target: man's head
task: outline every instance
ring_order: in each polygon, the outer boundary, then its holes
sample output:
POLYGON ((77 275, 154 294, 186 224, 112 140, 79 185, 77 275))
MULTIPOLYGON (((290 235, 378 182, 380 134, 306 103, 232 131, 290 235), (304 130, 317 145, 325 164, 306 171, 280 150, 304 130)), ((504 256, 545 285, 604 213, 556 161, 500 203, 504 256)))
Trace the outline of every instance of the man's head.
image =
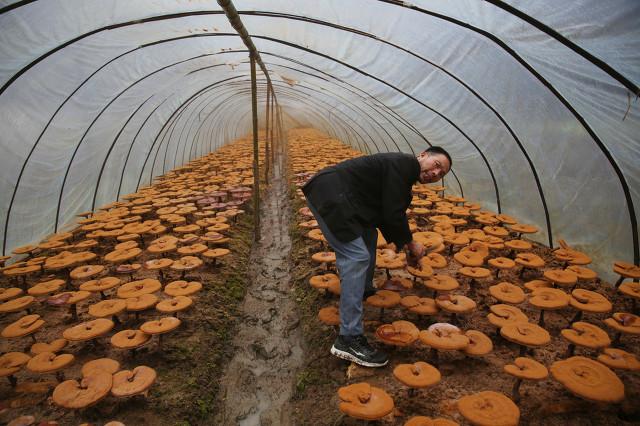
POLYGON ((452 165, 452 161, 450 156, 446 150, 438 146, 432 146, 417 156, 417 159, 420 164, 421 172, 420 170, 419 181, 422 183, 432 183, 438 181, 448 173, 452 165))

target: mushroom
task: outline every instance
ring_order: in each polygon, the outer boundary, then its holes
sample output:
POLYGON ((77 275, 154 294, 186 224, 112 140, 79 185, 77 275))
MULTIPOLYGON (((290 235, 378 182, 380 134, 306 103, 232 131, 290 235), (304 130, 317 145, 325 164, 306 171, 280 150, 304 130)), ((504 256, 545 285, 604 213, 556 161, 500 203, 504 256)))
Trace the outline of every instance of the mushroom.
POLYGON ((520 345, 520 356, 525 355, 527 347, 533 348, 543 346, 547 344, 551 341, 551 336, 545 329, 535 324, 522 322, 505 324, 500 330, 501 336, 510 341, 519 345, 520 345))
POLYGON ((111 317, 115 324, 119 324, 120 322, 117 315, 126 309, 127 304, 125 300, 121 299, 106 299, 89 306, 88 312, 92 317, 102 318, 111 316, 111 317))
POLYGON ((431 352, 432 362, 437 365, 438 361, 438 350, 461 350, 465 348, 469 345, 469 338, 461 332, 459 328, 451 324, 445 323, 438 323, 430 325, 429 329, 420 331, 419 336, 420 341, 424 344, 431 347, 431 352))
POLYGON ((464 333, 469 339, 469 344, 464 348, 462 350, 466 355, 471 356, 483 356, 489 353, 493 350, 493 343, 490 337, 483 333, 477 330, 468 330, 464 333))
POLYGON ((472 251, 466 251, 462 250, 457 253, 453 256, 455 260, 459 263, 464 266, 473 267, 479 267, 484 264, 485 257, 483 253, 472 251))
POLYGON ((189 296, 196 293, 202 289, 202 283, 195 281, 188 282, 183 280, 181 280, 171 282, 164 287, 164 293, 168 295, 173 297, 178 296, 189 296))
POLYGON ((97 370, 90 375, 85 377, 79 382, 75 380, 68 380, 61 383, 55 388, 52 397, 55 404, 65 408, 74 409, 81 409, 95 404, 108 395, 113 383, 112 375, 106 372, 97 370))
POLYGON ((103 272, 105 268, 103 265, 82 265, 84 266, 79 266, 73 269, 69 274, 70 278, 74 280, 78 280, 93 277, 103 272))
POLYGON ((559 243, 561 248, 554 250, 553 254, 555 258, 566 263, 574 265, 585 265, 591 263, 592 259, 586 254, 582 252, 575 250, 568 246, 564 240, 560 240, 559 243))
POLYGON ((640 371, 640 360, 633 354, 620 349, 610 348, 604 348, 603 353, 598 356, 597 360, 611 368, 633 371, 640 371))
POLYGON ((9 338, 16 338, 30 335, 35 343, 35 338, 33 335, 36 331, 44 325, 45 321, 41 319, 39 314, 31 314, 22 317, 16 321, 6 326, 0 334, 2 337, 9 338))
POLYGON ((8 313, 19 312, 25 310, 30 314, 29 306, 35 301, 35 297, 28 295, 20 297, 13 299, 11 299, 0 304, 0 313, 8 313))
POLYGON ((156 306, 156 308, 159 312, 166 313, 172 313, 177 318, 177 313, 188 308, 193 302, 193 300, 187 296, 176 296, 172 298, 160 301, 156 306))
POLYGON ((604 320, 604 322, 608 327, 612 328, 618 332, 613 342, 613 345, 617 345, 620 341, 622 333, 626 334, 639 335, 640 333, 640 317, 630 313, 614 313, 611 317, 604 320))
POLYGON ((493 285, 489 287, 489 294, 499 301, 505 303, 518 304, 523 302, 526 298, 524 291, 519 287, 508 282, 500 282, 500 283, 493 285))
POLYGON ((340 324, 339 309, 334 306, 329 306, 320 309, 318 313, 318 319, 324 324, 332 326, 336 326, 340 324))
POLYGON ((427 280, 423 280, 424 286, 436 292, 446 292, 451 291, 457 289, 459 285, 458 281, 454 278, 448 275, 444 274, 434 274, 427 280))
POLYGON ((520 238, 522 234, 530 234, 538 232, 538 228, 534 225, 522 224, 516 223, 518 224, 509 225, 509 229, 512 231, 517 233, 518 238, 520 238))
POLYGON ((637 281, 640 277, 640 266, 630 263, 622 261, 615 261, 613 267, 614 272, 620 275, 620 277, 616 283, 614 287, 618 288, 625 278, 629 278, 637 281))
POLYGON ((463 247, 469 244, 471 240, 467 236, 462 234, 454 233, 455 234, 450 234, 443 237, 444 243, 449 245, 449 255, 453 254, 454 247, 463 247))
POLYGON ((90 361, 86 362, 82 367, 81 372, 82 376, 85 377, 90 376, 93 372, 97 370, 106 372, 110 374, 114 374, 118 371, 120 367, 120 363, 114 359, 108 358, 100 358, 90 361))
POLYGON ((27 292, 29 295, 36 296, 44 296, 59 291, 66 283, 66 281, 61 279, 52 279, 47 281, 41 282, 29 288, 27 292))
POLYGON ((164 317, 159 320, 154 320, 143 323, 140 327, 140 330, 145 333, 151 335, 158 335, 158 346, 160 347, 162 344, 162 338, 163 334, 167 333, 174 330, 181 324, 181 320, 175 317, 164 317))
POLYGON ((152 336, 140 330, 129 330, 123 330, 113 335, 110 340, 112 346, 119 349, 126 349, 131 350, 133 354, 135 349, 140 347, 148 342, 151 337, 152 336))
POLYGON ((173 260, 166 258, 162 258, 158 259, 152 259, 144 262, 143 264, 145 269, 150 270, 154 270, 158 271, 159 277, 162 280, 164 280, 163 270, 169 267, 173 264, 173 260))
POLYGON ((23 295, 23 290, 20 288, 16 287, 12 287, 10 288, 0 288, 0 302, 4 302, 11 299, 21 295, 22 293, 23 295))
POLYGON ((536 279, 529 281, 524 284, 525 289, 526 289, 531 292, 538 288, 550 288, 553 286, 552 285, 549 281, 540 279, 536 279))
POLYGON ((440 254, 436 252, 431 252, 424 256, 421 260, 423 262, 427 265, 435 269, 441 269, 446 267, 448 263, 446 258, 440 254))
POLYGON ((587 281, 591 281, 596 279, 598 275, 597 272, 583 266, 575 265, 571 265, 565 269, 573 272, 578 276, 578 280, 587 281))
POLYGON ((336 256, 334 252, 327 251, 323 251, 313 254, 311 258, 313 261, 321 264, 325 266, 326 270, 330 270, 330 264, 334 264, 336 260, 336 256))
POLYGON ((384 324, 378 327, 375 333, 377 338, 385 344, 397 346, 407 346, 412 344, 418 338, 419 332, 418 328, 412 323, 408 321, 401 320, 399 321, 395 321, 390 324, 384 324))
POLYGON ((450 420, 442 418, 434 418, 423 416, 412 416, 403 426, 460 426, 457 422, 450 420))
POLYGON ((393 411, 394 405, 393 399, 382 389, 372 386, 366 382, 362 382, 339 388, 338 393, 340 401, 339 407, 340 411, 351 417, 364 420, 377 420, 387 415, 393 411))
POLYGON ((561 330, 561 335, 570 342, 567 356, 573 356, 576 345, 586 347, 592 349, 598 349, 610 346, 611 341, 607 333, 600 328, 590 323, 577 321, 571 324, 570 328, 561 330))
POLYGON ((186 245, 181 247, 177 249, 177 252, 182 255, 195 255, 200 254, 209 250, 208 246, 204 244, 200 243, 193 243, 195 244, 186 245))
POLYGON ((533 253, 527 252, 522 253, 518 253, 514 261, 518 264, 522 266, 519 276, 522 278, 526 269, 539 269, 545 266, 544 260, 539 256, 533 253))
POLYGON ((382 321, 384 313, 384 309, 393 307, 400 303, 401 297, 399 294, 393 291, 385 290, 378 290, 374 295, 370 296, 366 299, 366 303, 372 306, 381 308, 380 311, 380 321, 382 321))
POLYGON ((514 252, 521 252, 529 250, 532 248, 532 244, 527 241, 519 239, 515 239, 511 240, 505 241, 504 245, 512 251, 508 255, 509 257, 513 256, 514 252))
POLYGON ((376 287, 382 290, 388 290, 398 292, 402 292, 413 288, 413 282, 409 279, 397 276, 393 276, 389 279, 385 279, 380 283, 376 284, 376 287))
POLYGON ((570 287, 574 286, 577 282, 578 277, 576 273, 572 271, 568 270, 554 269, 544 271, 544 277, 550 281, 555 285, 563 287, 570 287))
POLYGON ((514 261, 508 258, 504 257, 497 257, 488 260, 487 263, 492 266, 496 268, 496 280, 499 276, 500 270, 508 270, 512 269, 517 265, 514 261))
POLYGON ((542 364, 533 359, 525 357, 519 357, 514 360, 513 364, 506 364, 503 369, 509 375, 516 377, 512 392, 512 398, 517 404, 520 400, 519 388, 523 380, 535 380, 537 381, 545 379, 548 375, 548 369, 542 364))
POLYGON ((428 264, 428 260, 424 257, 420 259, 415 267, 407 266, 407 270, 412 276, 416 277, 423 278, 421 279, 427 278, 433 275, 433 271, 432 267, 428 264))
POLYGON ((11 387, 15 387, 17 384, 17 380, 14 376, 31 358, 30 356, 21 352, 8 352, 0 355, 0 377, 7 377, 11 385, 11 387))
POLYGON ((109 263, 116 264, 121 264, 125 262, 133 259, 137 257, 142 253, 142 249, 138 247, 132 247, 134 248, 117 249, 109 253, 104 256, 104 260, 109 263))
POLYGON ((396 379, 405 385, 409 387, 409 397, 414 396, 415 390, 429 387, 438 383, 441 379, 441 375, 438 369, 425 362, 419 361, 412 364, 400 364, 395 367, 393 371, 393 374, 396 379))
POLYGON ((391 270, 403 269, 407 264, 406 257, 406 253, 397 253, 391 249, 386 248, 384 249, 376 249, 376 267, 385 269, 387 280, 391 280, 392 278, 390 271, 391 270))
POLYGON ((132 263, 134 264, 121 264, 116 267, 114 272, 120 274, 128 274, 131 281, 132 279, 133 281, 133 274, 138 270, 141 268, 141 264, 137 263, 132 263))
POLYGON ((203 265, 203 261, 200 258, 192 256, 184 256, 173 262, 173 264, 169 267, 173 270, 182 272, 180 278, 184 279, 186 272, 198 268, 203 265))
POLYGON ((61 338, 53 340, 51 343, 39 342, 35 343, 32 345, 30 350, 32 354, 36 355, 47 352, 56 353, 58 352, 67 346, 68 342, 66 339, 61 338))
POLYGON ((329 273, 328 274, 312 276, 309 281, 312 287, 319 289, 327 290, 334 285, 339 287, 340 283, 339 277, 335 274, 329 273))
POLYGON ((411 312, 420 315, 435 315, 440 311, 434 299, 430 298, 425 298, 414 295, 410 295, 402 298, 400 304, 411 312))
POLYGON ((152 279, 144 279, 142 280, 132 281, 124 284, 118 288, 117 293, 117 297, 124 299, 140 296, 144 294, 150 294, 156 292, 162 288, 162 284, 158 280, 152 279))
POLYGON ((614 403, 621 402, 625 396, 623 382, 607 366, 589 358, 579 356, 575 356, 564 360, 554 362, 550 368, 551 373, 555 379, 567 388, 570 392, 579 397, 596 402, 614 403))
POLYGON ((482 228, 482 229, 487 235, 499 237, 507 237, 509 234, 509 230, 501 226, 495 226, 487 225, 482 228))
POLYGON ((137 366, 132 371, 128 370, 119 371, 113 375, 113 385, 111 389, 111 394, 116 397, 127 397, 139 394, 146 393, 150 386, 155 382, 157 375, 154 369, 146 366, 137 366))
POLYGON ((520 416, 520 411, 517 405, 509 398, 502 393, 491 391, 483 391, 470 395, 464 396, 458 400, 457 405, 460 414, 473 425, 482 426, 514 426, 518 425, 520 416))
POLYGON ((108 277, 104 277, 96 280, 92 280, 82 283, 79 288, 84 291, 88 291, 94 293, 99 292, 102 300, 106 298, 104 291, 111 289, 120 285, 121 281, 119 278, 110 276, 108 277))
POLYGON ((463 295, 455 294, 457 295, 449 294, 440 294, 435 299, 436 305, 442 310, 452 313, 452 321, 457 321, 457 314, 467 314, 473 311, 477 306, 475 301, 463 295))
POLYGON ((5 276, 12 277, 21 277, 22 290, 26 290, 27 286, 27 276, 39 271, 43 268, 39 265, 29 265, 18 267, 13 266, 4 268, 3 273, 5 276))
POLYGON ((466 266, 459 269, 458 273, 471 278, 469 285, 472 292, 476 291, 475 290, 475 286, 477 278, 478 279, 488 278, 491 274, 490 270, 482 267, 474 267, 466 266))
POLYGON ((142 295, 129 298, 125 299, 127 305, 126 309, 130 312, 135 312, 135 317, 137 321, 139 318, 139 312, 155 307, 159 300, 157 296, 153 294, 142 294, 142 295))
POLYGON ((71 321, 77 321, 78 319, 77 304, 87 299, 91 296, 91 292, 82 290, 72 291, 60 293, 53 296, 50 296, 47 300, 47 302, 54 305, 63 304, 69 306, 69 312, 71 315, 71 321))
POLYGON ((62 370, 73 362, 75 358, 72 354, 63 354, 57 355, 51 352, 44 352, 34 356, 27 364, 26 367, 29 371, 42 374, 55 372, 57 380, 61 383, 64 379, 64 376, 60 370, 62 370))
POLYGON ((214 249, 210 249, 202 253, 202 257, 206 259, 212 260, 211 266, 215 266, 216 264, 217 259, 227 255, 231 253, 229 249, 223 248, 218 248, 214 249))
POLYGON ((572 323, 581 319, 583 312, 602 313, 610 312, 612 309, 612 304, 606 297, 596 292, 583 289, 574 289, 571 294, 570 305, 578 310, 577 314, 571 321, 572 323))
POLYGON ((524 313, 518 308, 514 306, 503 304, 496 304, 489 307, 491 312, 487 315, 487 318, 490 323, 498 328, 498 337, 499 335, 499 329, 508 324, 520 322, 525 322, 526 324, 529 320, 526 314, 524 313))
POLYGON ((63 332, 63 337, 68 340, 73 341, 85 341, 97 338, 109 332, 115 325, 113 321, 105 318, 99 318, 93 320, 87 321, 66 329, 63 332))
POLYGON ((528 301, 531 305, 541 310, 540 313, 538 324, 542 326, 544 325, 544 312, 547 310, 557 310, 568 306, 570 299, 569 295, 559 289, 553 288, 536 288, 531 294, 528 301))

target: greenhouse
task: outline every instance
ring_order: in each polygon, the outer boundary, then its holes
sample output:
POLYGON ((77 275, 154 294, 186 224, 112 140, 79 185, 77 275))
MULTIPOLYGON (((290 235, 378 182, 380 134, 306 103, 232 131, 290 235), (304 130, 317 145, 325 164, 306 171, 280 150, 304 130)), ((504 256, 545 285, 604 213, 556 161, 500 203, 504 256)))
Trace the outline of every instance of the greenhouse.
POLYGON ((0 424, 17 425, 585 425, 640 424, 640 233, 638 226, 640 202, 640 3, 633 1, 400 0, 252 1, 230 0, 1 0, 0 5, 0 378, 0 424))

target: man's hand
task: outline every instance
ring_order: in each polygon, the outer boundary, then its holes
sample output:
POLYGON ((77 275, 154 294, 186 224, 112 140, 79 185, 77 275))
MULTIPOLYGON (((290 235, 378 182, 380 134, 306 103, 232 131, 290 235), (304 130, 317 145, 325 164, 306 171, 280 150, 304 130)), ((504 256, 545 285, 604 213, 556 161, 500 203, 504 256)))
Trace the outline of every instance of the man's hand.
POLYGON ((419 261, 426 253, 426 249, 424 245, 413 240, 405 245, 405 249, 407 260, 408 265, 412 267, 416 267, 419 261))

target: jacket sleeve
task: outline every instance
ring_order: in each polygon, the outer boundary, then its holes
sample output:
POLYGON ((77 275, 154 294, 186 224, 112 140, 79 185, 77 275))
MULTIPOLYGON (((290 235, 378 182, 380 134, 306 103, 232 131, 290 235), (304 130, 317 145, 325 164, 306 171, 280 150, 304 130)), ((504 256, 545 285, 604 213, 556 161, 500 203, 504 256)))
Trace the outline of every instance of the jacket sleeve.
POLYGON ((381 227, 381 231, 386 240, 395 244, 397 249, 401 249, 404 245, 412 240, 412 235, 410 231, 406 215, 406 210, 410 202, 411 196, 411 189, 413 182, 409 171, 413 170, 413 165, 405 158, 397 160, 384 162, 383 171, 382 198, 383 224, 381 227))

